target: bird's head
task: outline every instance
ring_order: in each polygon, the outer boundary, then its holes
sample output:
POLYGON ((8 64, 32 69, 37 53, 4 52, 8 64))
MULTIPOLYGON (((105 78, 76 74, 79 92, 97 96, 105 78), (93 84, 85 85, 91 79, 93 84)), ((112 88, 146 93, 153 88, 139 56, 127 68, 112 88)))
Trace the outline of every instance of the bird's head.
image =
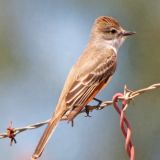
POLYGON ((96 39, 104 40, 112 45, 117 49, 118 49, 125 39, 127 37, 131 35, 135 34, 135 32, 132 32, 124 30, 120 25, 117 20, 111 17, 105 16, 101 16, 96 19, 92 29, 92 36, 95 40, 96 39))

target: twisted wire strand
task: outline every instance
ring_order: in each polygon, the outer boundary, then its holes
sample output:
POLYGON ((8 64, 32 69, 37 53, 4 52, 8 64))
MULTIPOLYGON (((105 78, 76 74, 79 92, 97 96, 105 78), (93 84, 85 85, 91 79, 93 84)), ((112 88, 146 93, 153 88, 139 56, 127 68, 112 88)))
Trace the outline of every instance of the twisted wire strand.
MULTIPOLYGON (((118 97, 119 100, 123 100, 125 99, 127 103, 127 106, 131 100, 132 100, 136 97, 142 94, 153 90, 156 89, 160 88, 160 83, 156 83, 156 84, 151 85, 145 88, 140 89, 135 91, 133 91, 129 89, 128 89, 126 85, 124 87, 124 92, 123 96, 118 97)), ((14 130, 14 137, 18 134, 25 131, 35 129, 43 126, 47 124, 50 120, 49 118, 48 120, 37 123, 31 124, 24 127, 18 128, 12 128, 12 133, 14 130)), ((93 106, 88 105, 87 107, 88 111, 88 112, 92 112, 94 110, 101 110, 107 107, 112 105, 113 104, 113 100, 109 101, 101 101, 101 103, 97 105, 93 106)), ((8 134, 8 132, 4 132, 6 133, 0 133, 0 139, 5 138, 10 138, 8 134)), ((86 112, 86 109, 83 109, 80 113, 80 114, 86 112)), ((64 120, 63 118, 60 120, 64 120)))

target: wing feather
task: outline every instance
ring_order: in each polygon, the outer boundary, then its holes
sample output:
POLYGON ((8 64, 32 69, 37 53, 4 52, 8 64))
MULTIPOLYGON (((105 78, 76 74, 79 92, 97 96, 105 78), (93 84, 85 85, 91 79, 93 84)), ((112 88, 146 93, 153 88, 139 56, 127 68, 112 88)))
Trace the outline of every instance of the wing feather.
POLYGON ((66 97, 66 103, 69 108, 74 108, 77 106, 83 106, 88 98, 92 95, 94 91, 98 86, 100 84, 103 82, 105 82, 106 83, 110 77, 111 77, 115 70, 116 66, 116 56, 114 55, 112 55, 108 58, 103 60, 103 62, 99 63, 99 64, 94 70, 87 74, 82 76, 80 75, 76 76, 78 77, 74 82, 71 87, 66 97))

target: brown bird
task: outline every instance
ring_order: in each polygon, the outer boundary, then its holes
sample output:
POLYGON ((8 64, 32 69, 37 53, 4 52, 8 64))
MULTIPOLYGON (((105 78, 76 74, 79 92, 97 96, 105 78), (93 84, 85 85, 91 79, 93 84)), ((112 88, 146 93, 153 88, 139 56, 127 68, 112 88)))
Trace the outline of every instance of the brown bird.
POLYGON ((72 121, 79 113, 96 95, 99 91, 107 85, 116 69, 117 59, 117 52, 119 48, 124 41, 127 36, 134 34, 134 32, 125 31, 119 24, 116 19, 106 16, 101 16, 96 19, 92 29, 90 39, 86 48, 71 70, 66 81, 54 113, 38 144, 37 148, 32 156, 32 160, 34 160, 40 157, 48 141, 53 133, 55 129, 62 117, 68 121, 72 121))

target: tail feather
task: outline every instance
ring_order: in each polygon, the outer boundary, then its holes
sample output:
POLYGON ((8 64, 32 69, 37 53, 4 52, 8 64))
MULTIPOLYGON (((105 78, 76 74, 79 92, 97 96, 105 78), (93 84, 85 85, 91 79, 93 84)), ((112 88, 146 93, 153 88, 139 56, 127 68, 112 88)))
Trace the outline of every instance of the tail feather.
POLYGON ((60 120, 61 120, 62 114, 61 114, 57 116, 52 118, 44 132, 35 150, 35 151, 32 156, 32 160, 35 160, 40 157, 48 141, 52 135, 56 128, 60 120))

